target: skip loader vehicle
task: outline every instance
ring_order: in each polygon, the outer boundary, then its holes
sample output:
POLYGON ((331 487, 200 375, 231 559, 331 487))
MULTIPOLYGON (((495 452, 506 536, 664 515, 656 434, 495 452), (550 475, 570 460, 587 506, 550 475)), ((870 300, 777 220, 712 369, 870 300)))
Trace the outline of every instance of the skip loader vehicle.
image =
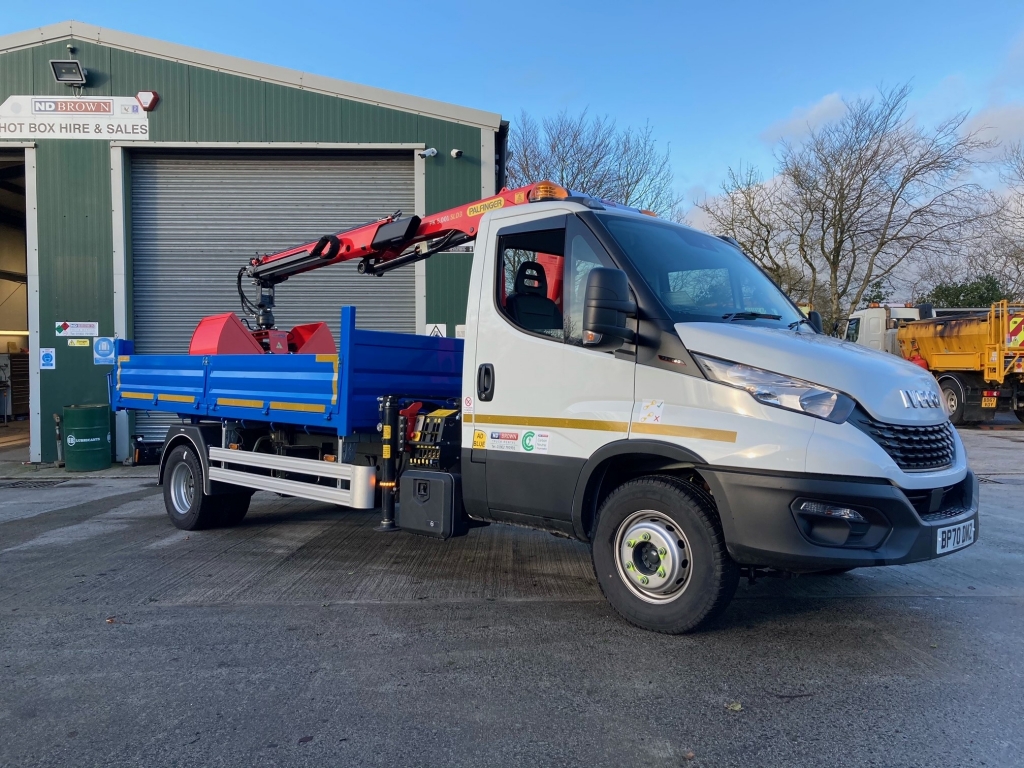
POLYGON ((167 511, 174 525, 187 530, 239 524, 256 489, 361 509, 382 508, 381 532, 399 529, 446 538, 488 521, 524 525, 590 542, 596 579, 614 609, 635 625, 672 634, 696 629, 727 606, 742 575, 815 572, 922 561, 972 545, 978 530, 978 484, 931 375, 910 362, 820 334, 820 316, 803 316, 774 283, 729 241, 541 182, 424 218, 398 214, 276 254, 253 258, 237 273, 238 292, 255 331, 230 313, 204 318, 192 337, 188 355, 134 355, 131 341, 120 340, 110 392, 114 408, 166 411, 182 417, 167 433, 159 471, 167 511), (475 239, 464 340, 357 330, 353 308, 342 308, 339 341, 322 322, 281 331, 273 325, 274 288, 292 275, 354 258, 363 274, 381 274, 475 239), (259 300, 248 298, 243 280, 259 286, 259 300))

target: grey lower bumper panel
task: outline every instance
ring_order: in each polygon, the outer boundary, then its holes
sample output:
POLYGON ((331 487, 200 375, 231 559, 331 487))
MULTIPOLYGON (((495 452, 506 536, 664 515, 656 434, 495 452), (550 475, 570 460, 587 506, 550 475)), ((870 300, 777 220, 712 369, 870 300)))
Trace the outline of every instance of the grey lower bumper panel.
POLYGON ((938 557, 936 544, 939 529, 974 519, 977 538, 978 481, 970 470, 962 481, 937 497, 948 498, 946 509, 922 515, 905 492, 889 483, 818 475, 776 475, 747 473, 703 466, 701 473, 708 483, 718 506, 730 555, 742 565, 763 566, 800 572, 837 568, 910 563, 938 557), (849 507, 861 511, 869 522, 862 537, 845 544, 827 544, 815 539, 796 510, 804 500, 849 507))

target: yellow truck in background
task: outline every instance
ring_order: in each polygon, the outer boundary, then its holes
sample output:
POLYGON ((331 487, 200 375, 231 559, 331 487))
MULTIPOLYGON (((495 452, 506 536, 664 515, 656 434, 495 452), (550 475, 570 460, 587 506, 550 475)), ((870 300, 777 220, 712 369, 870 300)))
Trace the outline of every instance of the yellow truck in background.
POLYGON ((846 340, 899 355, 933 373, 938 381, 952 422, 958 424, 991 420, 999 410, 1012 410, 1020 421, 1024 421, 1024 305, 1000 301, 987 309, 973 308, 934 310, 928 305, 897 307, 872 306, 853 313, 847 325, 846 340))

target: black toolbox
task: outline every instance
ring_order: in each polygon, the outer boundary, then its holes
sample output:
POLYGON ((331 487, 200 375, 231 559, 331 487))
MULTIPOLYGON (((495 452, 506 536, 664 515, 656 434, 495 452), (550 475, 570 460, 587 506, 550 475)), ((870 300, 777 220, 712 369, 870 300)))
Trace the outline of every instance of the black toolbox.
POLYGON ((464 534, 467 528, 462 511, 460 484, 456 476, 445 472, 409 469, 402 474, 400 479, 399 502, 396 512, 396 523, 399 528, 409 532, 444 539, 464 534))

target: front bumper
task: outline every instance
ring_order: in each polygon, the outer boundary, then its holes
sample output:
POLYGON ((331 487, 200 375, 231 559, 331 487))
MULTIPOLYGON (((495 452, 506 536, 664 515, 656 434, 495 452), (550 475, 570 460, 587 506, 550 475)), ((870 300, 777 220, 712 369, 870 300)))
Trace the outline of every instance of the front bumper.
POLYGON ((957 485, 922 491, 901 489, 885 481, 866 481, 819 475, 789 475, 755 474, 705 467, 700 470, 709 485, 718 506, 729 553, 741 565, 768 567, 797 572, 917 562, 952 553, 937 554, 938 529, 974 520, 976 542, 978 525, 978 480, 970 470, 957 485), (821 520, 798 511, 804 500, 853 508, 867 520, 845 536, 834 520, 821 520))

